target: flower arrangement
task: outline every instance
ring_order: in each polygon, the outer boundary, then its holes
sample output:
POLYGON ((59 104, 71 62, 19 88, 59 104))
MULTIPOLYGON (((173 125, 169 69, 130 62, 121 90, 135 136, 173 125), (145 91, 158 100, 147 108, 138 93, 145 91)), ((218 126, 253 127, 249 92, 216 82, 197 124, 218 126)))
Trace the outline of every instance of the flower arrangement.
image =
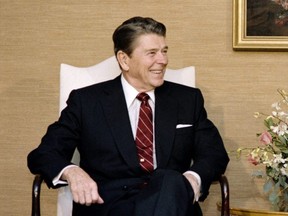
POLYGON ((274 210, 281 211, 288 211, 288 93, 283 90, 278 90, 278 93, 281 95, 282 99, 272 105, 272 114, 268 114, 257 112, 253 115, 257 118, 265 117, 264 118, 265 131, 256 135, 259 137, 259 146, 251 148, 239 148, 237 151, 239 157, 244 150, 248 151, 248 161, 255 165, 264 165, 266 173, 257 171, 253 175, 262 178, 267 177, 263 188, 273 206, 274 210))

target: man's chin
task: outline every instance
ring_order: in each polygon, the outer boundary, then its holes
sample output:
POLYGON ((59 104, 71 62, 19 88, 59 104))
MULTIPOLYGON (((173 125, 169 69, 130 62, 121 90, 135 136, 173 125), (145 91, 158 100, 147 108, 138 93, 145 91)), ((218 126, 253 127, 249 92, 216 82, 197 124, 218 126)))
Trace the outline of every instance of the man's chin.
POLYGON ((162 80, 158 80, 153 83, 155 88, 160 86, 163 85, 164 81, 164 79, 160 79, 162 80))

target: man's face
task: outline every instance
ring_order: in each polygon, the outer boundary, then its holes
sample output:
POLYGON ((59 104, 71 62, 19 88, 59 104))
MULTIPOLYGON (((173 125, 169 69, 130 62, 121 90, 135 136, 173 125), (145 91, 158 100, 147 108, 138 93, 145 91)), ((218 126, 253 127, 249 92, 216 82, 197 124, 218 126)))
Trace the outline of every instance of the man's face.
POLYGON ((135 41, 135 47, 130 57, 127 58, 127 63, 128 69, 123 74, 128 82, 135 88, 140 92, 150 91, 163 84, 166 67, 168 63, 168 59, 167 54, 168 48, 165 41, 164 37, 154 34, 148 34, 142 35, 135 41))

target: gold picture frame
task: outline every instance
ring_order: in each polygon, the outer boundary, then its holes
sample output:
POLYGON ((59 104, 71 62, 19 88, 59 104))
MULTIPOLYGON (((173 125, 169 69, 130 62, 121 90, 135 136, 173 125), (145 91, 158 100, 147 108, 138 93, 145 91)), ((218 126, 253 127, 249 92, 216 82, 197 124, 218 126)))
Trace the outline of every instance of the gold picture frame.
POLYGON ((279 19, 275 20, 276 14, 273 21, 271 21, 271 17, 272 11, 270 14, 270 21, 265 24, 264 20, 269 20, 266 17, 262 18, 261 23, 255 20, 259 18, 258 14, 251 15, 251 4, 255 4, 253 6, 258 2, 257 9, 253 8, 253 13, 258 12, 262 15, 266 16, 268 12, 266 8, 271 7, 271 4, 277 4, 272 6, 272 10, 279 10, 278 5, 282 7, 283 6, 278 3, 282 1, 264 0, 233 0, 233 50, 257 50, 280 51, 288 51, 288 9, 283 8, 286 15, 284 25, 279 27, 279 19), (259 29, 259 33, 256 32, 257 28, 259 29), (265 3, 270 5, 268 6, 263 4, 265 3), (266 25, 263 28, 263 23, 266 25), (287 17, 287 23, 285 22, 287 17), (250 30, 254 28, 255 26, 254 30, 250 30), (263 30, 267 30, 266 32, 263 30))

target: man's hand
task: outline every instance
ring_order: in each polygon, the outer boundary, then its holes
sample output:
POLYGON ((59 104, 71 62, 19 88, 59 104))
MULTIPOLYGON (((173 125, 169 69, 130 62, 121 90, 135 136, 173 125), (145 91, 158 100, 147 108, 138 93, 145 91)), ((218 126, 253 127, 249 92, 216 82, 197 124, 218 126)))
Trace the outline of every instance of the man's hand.
POLYGON ((196 177, 191 174, 187 173, 185 173, 183 174, 190 183, 192 188, 194 192, 194 197, 193 204, 196 200, 197 202, 200 196, 200 185, 199 185, 196 177))
POLYGON ((78 166, 74 166, 66 169, 63 173, 61 177, 61 179, 67 181, 70 187, 72 194, 74 202, 84 205, 84 204, 88 206, 95 203, 99 204, 103 204, 104 202, 102 198, 100 196, 98 192, 98 188, 96 182, 83 170, 79 167, 78 166))

